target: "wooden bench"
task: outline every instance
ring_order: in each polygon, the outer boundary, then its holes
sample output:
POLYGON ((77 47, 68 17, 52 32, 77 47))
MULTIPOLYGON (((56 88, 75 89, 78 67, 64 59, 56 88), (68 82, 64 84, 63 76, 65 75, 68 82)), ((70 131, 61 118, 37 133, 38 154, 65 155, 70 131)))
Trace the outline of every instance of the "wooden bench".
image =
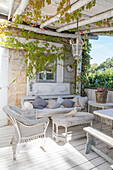
POLYGON ((112 159, 107 155, 95 147, 95 138, 97 138, 108 145, 112 147, 113 147, 113 138, 95 129, 91 127, 86 127, 82 129, 87 133, 86 151, 86 155, 87 154, 92 150, 94 151, 105 159, 112 164, 113 164, 113 159, 112 159))

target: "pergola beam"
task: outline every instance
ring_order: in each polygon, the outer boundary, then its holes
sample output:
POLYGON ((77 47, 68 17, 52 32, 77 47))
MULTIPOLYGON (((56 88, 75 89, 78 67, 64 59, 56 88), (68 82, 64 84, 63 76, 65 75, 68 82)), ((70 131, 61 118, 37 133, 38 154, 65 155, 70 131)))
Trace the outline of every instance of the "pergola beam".
MULTIPOLYGON (((42 31, 41 29, 35 27, 31 27, 26 25, 20 24, 16 24, 19 26, 17 27, 21 29, 24 28, 24 30, 32 31, 36 33, 48 35, 60 37, 69 38, 75 38, 75 34, 59 33, 52 31, 46 30, 42 31)), ((13 24, 12 27, 15 27, 13 24)))
MULTIPOLYGON (((113 27, 106 27, 104 28, 100 28, 92 29, 91 28, 90 33, 99 32, 100 32, 113 31, 113 27)), ((83 31, 83 33, 88 33, 88 31, 83 31)))
MULTIPOLYGON (((96 15, 90 18, 79 22, 78 24, 79 28, 81 26, 86 26, 84 25, 89 24, 97 22, 101 20, 106 19, 112 17, 113 17, 113 9, 111 10, 110 10, 106 12, 96 15)), ((73 23, 75 24, 70 24, 62 27, 58 29, 57 28, 57 32, 61 32, 67 30, 75 28, 77 28, 77 23, 73 23)))
POLYGON ((9 9, 8 20, 10 19, 13 6, 14 0, 11 0, 10 3, 9 9))
POLYGON ((0 14, 0 19, 8 20, 8 16, 0 14))
MULTIPOLYGON (((21 24, 17 24, 19 29, 25 28, 24 29, 24 30, 31 31, 35 32, 36 33, 42 34, 49 35, 57 37, 70 38, 76 39, 74 38, 76 38, 75 34, 62 33, 58 33, 53 31, 46 30, 42 31, 42 30, 38 28, 32 27, 25 25, 21 24)), ((93 35, 91 36, 87 36, 86 40, 87 39, 91 39, 98 40, 98 36, 97 35, 93 35)), ((15 27, 13 24, 12 27, 15 27)), ((11 26, 10 23, 9 26, 11 26)))
POLYGON ((21 15, 22 14, 29 3, 29 0, 21 0, 21 1, 18 8, 16 10, 13 16, 13 21, 14 21, 17 15, 21 15))
MULTIPOLYGON (((76 10, 87 4, 93 0, 80 0, 78 1, 71 6, 71 8, 66 12, 71 13, 76 10)), ((40 25, 40 28, 42 28, 52 23, 53 22, 57 21, 58 19, 59 21, 60 15, 59 13, 58 15, 57 15, 44 23, 40 25)))

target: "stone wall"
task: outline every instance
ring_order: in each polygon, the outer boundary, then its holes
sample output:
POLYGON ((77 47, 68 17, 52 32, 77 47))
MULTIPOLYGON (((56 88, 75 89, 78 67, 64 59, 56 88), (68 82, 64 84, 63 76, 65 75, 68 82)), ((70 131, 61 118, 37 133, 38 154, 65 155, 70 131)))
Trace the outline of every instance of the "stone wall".
POLYGON ((26 65, 24 61, 25 60, 24 55, 24 50, 19 50, 19 51, 11 49, 9 51, 9 58, 8 75, 8 81, 9 85, 8 92, 8 104, 11 105, 16 106, 20 106, 21 104, 21 96, 26 96, 27 88, 27 84, 26 69, 26 65))

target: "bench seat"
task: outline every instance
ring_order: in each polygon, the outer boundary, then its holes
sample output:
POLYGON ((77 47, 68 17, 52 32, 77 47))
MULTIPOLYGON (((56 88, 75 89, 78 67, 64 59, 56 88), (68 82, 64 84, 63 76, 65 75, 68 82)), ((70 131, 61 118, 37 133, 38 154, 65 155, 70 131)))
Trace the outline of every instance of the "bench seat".
POLYGON ((87 133, 86 151, 86 155, 87 154, 92 150, 94 151, 105 159, 112 164, 113 164, 113 159, 112 159, 107 155, 95 147, 96 143, 95 142, 95 138, 99 139, 100 140, 110 146, 113 147, 113 138, 95 129, 91 127, 86 127, 82 129, 87 133))
POLYGON ((95 129, 91 127, 87 127, 83 129, 85 130, 83 131, 85 131, 89 134, 97 138, 107 144, 113 147, 113 138, 95 129))
MULTIPOLYGON (((60 107, 55 109, 51 108, 53 109, 45 107, 44 109, 34 109, 34 113, 35 111, 36 113, 37 118, 42 117, 50 117, 55 114, 59 114, 66 113, 64 114, 71 112, 73 109, 73 107, 69 108, 63 107, 62 106, 60 107)), ((21 99, 21 105, 22 109, 26 109, 24 107, 24 102, 27 101, 31 103, 35 100, 36 96, 22 96, 21 99)), ((59 95, 54 95, 56 96, 50 95, 46 96, 44 95, 40 95, 40 97, 46 100, 52 99, 56 101, 58 99, 59 95)), ((62 95, 59 97, 62 97, 64 99, 72 99, 77 95, 62 95)), ((77 111, 81 111, 81 109, 82 109, 81 105, 80 108, 78 105, 77 110, 77 111)), ((85 107, 82 111, 86 111, 87 110, 87 106, 85 106, 85 107)))

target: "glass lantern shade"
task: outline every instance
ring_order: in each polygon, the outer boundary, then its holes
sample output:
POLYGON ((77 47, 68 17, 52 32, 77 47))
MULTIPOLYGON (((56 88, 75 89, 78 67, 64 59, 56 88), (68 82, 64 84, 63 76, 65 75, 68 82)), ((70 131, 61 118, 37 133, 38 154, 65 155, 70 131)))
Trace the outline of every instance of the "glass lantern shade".
POLYGON ((80 36, 79 32, 77 32, 75 33, 76 37, 76 43, 72 43, 72 46, 73 58, 81 57, 82 52, 82 48, 84 44, 83 40, 81 38, 81 34, 80 36))
POLYGON ((79 57, 81 56, 82 52, 82 46, 84 45, 80 44, 72 44, 72 48, 73 56, 74 58, 79 57))

